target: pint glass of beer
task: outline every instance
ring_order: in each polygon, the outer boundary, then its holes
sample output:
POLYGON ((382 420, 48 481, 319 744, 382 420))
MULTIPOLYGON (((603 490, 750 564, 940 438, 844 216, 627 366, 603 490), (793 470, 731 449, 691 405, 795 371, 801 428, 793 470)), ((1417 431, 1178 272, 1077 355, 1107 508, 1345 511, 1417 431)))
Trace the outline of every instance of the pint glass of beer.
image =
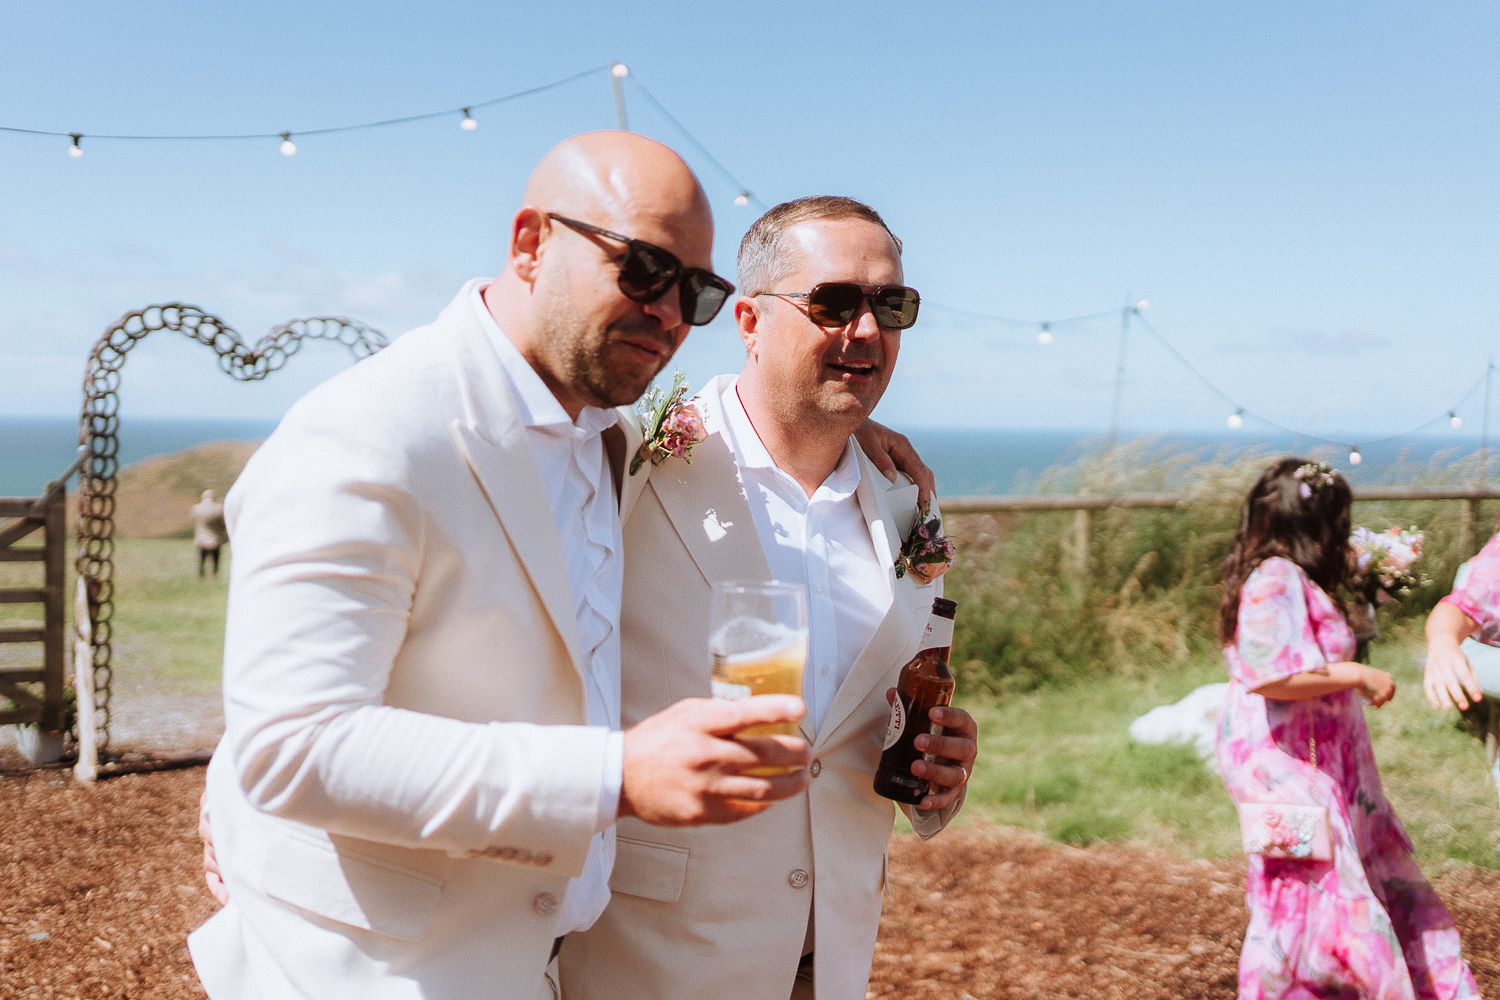
MULTIPOLYGON (((712 589, 709 651, 712 663, 711 686, 715 698, 735 700, 766 694, 788 694, 801 697, 808 642, 806 598, 802 585, 775 581, 732 581, 715 583, 712 589)), ((796 722, 747 727, 739 736, 797 735, 796 722)))

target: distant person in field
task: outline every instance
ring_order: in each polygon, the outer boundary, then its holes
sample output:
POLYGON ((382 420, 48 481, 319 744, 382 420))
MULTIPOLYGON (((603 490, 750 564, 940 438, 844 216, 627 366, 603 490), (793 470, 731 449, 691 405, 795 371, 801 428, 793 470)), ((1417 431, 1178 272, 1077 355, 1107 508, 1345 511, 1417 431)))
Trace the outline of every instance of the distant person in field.
MULTIPOLYGON (((1227 787, 1245 815, 1244 805, 1324 808, 1332 859, 1313 860, 1306 837, 1278 836, 1285 858, 1272 850, 1250 854, 1246 896, 1250 917, 1239 968, 1240 1000, 1279 1000, 1304 997, 1356 997, 1386 1000, 1455 1000, 1479 996, 1452 919, 1413 861, 1409 839, 1382 791, 1361 702, 1380 707, 1395 696, 1390 675, 1353 660, 1356 645, 1339 592, 1347 571, 1352 494, 1345 480, 1326 465, 1287 457, 1263 472, 1245 500, 1239 529, 1222 573, 1223 596, 1217 628, 1232 679, 1220 722, 1217 756, 1227 787)), ((1311 828, 1319 810, 1303 811, 1311 828)))
POLYGON ((224 508, 213 489, 205 489, 201 495, 200 501, 191 508, 190 513, 194 526, 194 540, 198 553, 198 577, 204 578, 206 565, 211 560, 213 574, 216 579, 219 570, 220 550, 229 540, 224 514, 224 508))

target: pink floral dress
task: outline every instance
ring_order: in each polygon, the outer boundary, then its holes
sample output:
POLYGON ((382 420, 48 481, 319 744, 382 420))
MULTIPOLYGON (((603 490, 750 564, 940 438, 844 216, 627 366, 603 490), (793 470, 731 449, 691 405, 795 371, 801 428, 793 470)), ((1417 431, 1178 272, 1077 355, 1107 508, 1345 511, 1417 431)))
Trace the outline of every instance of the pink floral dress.
POLYGON ((1451 603, 1480 626, 1480 634, 1475 637, 1488 644, 1500 646, 1500 534, 1489 541, 1470 563, 1470 572, 1463 586, 1444 598, 1442 602, 1451 603))
POLYGON ((1225 649, 1232 684, 1219 721, 1217 755, 1227 787, 1237 802, 1321 805, 1329 810, 1334 858, 1333 862, 1249 858, 1246 901, 1251 915, 1240 962, 1239 1000, 1304 1000, 1357 997, 1372 1000, 1477 998, 1477 985, 1461 956, 1459 938, 1449 913, 1417 869, 1406 834, 1383 795, 1359 697, 1353 690, 1299 701, 1272 700, 1251 692, 1252 688, 1353 657, 1356 642, 1346 622, 1327 595, 1288 559, 1270 558, 1253 571, 1242 589, 1235 646, 1225 649), (1316 767, 1310 763, 1310 740, 1316 742, 1316 767))

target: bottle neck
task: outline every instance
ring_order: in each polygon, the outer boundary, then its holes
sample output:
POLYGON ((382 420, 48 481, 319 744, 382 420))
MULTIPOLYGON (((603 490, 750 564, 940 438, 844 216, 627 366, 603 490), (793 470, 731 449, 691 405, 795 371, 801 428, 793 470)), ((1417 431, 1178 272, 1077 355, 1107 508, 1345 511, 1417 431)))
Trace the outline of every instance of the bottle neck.
POLYGON ((925 631, 919 646, 918 652, 930 649, 942 649, 945 657, 952 644, 954 628, 954 619, 933 613, 929 617, 925 631))

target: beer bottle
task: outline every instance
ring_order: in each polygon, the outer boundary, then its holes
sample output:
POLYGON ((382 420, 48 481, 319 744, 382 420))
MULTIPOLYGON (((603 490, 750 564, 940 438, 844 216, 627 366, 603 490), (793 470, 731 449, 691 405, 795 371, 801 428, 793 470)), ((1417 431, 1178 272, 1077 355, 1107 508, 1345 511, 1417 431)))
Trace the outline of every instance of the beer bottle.
POLYGON ((925 755, 914 746, 915 737, 923 733, 941 734, 941 727, 929 721, 930 708, 950 705, 955 687, 955 680, 948 666, 953 633, 956 601, 936 597, 918 653, 900 670, 895 699, 883 744, 883 751, 874 781, 874 791, 898 802, 917 805, 929 791, 929 782, 911 773, 911 765, 925 755))

